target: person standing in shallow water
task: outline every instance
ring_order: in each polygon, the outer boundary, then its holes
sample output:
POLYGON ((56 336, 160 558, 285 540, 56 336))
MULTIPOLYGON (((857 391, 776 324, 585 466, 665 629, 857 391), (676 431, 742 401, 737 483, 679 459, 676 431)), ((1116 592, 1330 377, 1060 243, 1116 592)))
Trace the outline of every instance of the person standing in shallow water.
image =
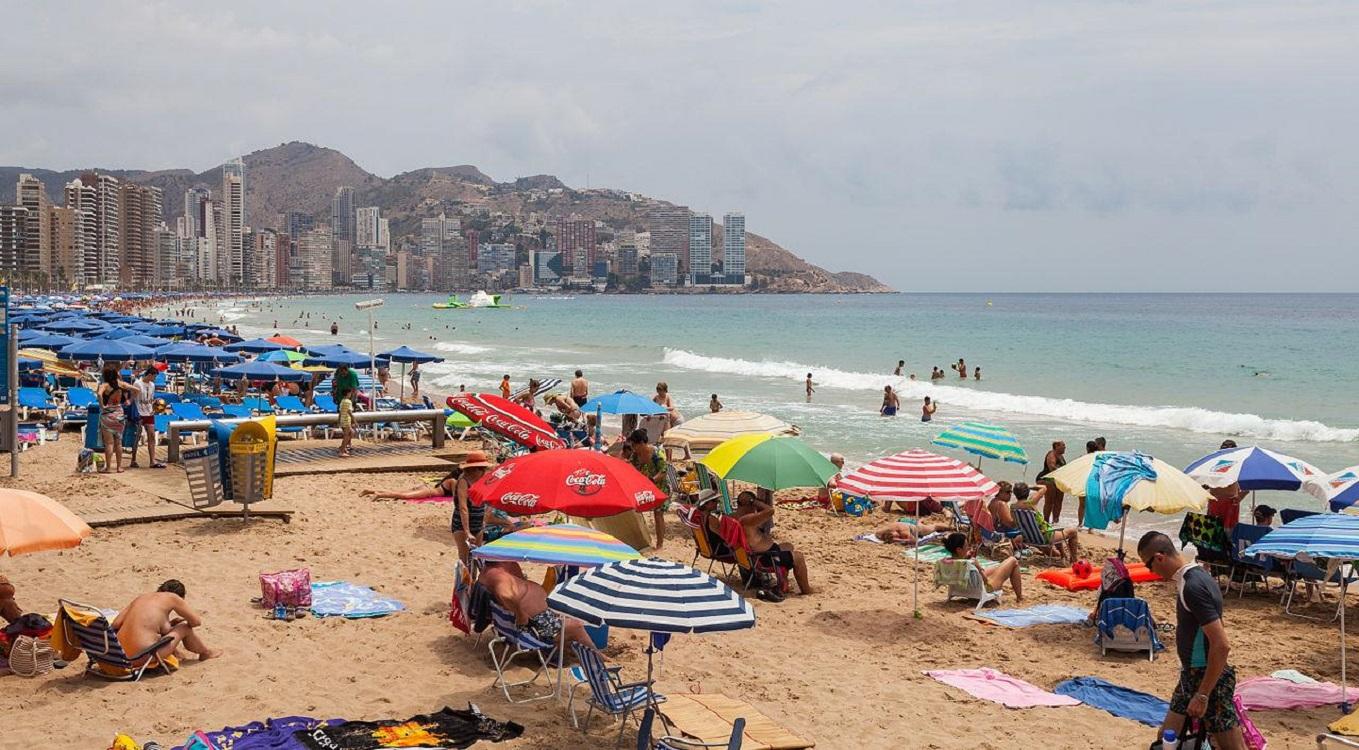
POLYGON ((812 396, 815 391, 812 373, 807 373, 805 382, 806 400, 809 404, 812 400, 812 396))
POLYGON ((899 406, 899 398, 890 385, 884 387, 883 399, 880 411, 880 416, 896 416, 899 406))

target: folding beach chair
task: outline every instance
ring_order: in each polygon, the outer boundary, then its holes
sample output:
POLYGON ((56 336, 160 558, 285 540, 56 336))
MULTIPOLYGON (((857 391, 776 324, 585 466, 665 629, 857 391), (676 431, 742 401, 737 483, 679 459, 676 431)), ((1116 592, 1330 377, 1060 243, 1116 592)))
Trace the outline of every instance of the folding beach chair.
POLYGON ((1059 557, 1063 557, 1062 542, 1054 543, 1049 535, 1045 535, 1033 510, 1024 508, 1014 508, 1012 512, 1020 532, 1020 539, 1026 547, 1037 549, 1041 554, 1059 557))
POLYGON ((500 688, 510 703, 527 702, 551 698, 555 695, 555 672, 552 666, 557 644, 544 642, 517 626, 514 615, 493 601, 489 605, 491 616, 491 624, 497 636, 487 644, 496 673, 495 687, 500 688), (516 657, 528 656, 529 668, 534 669, 534 673, 530 679, 510 682, 504 671, 516 657), (539 678, 546 676, 547 692, 516 701, 510 694, 510 688, 527 686, 536 683, 539 678))
POLYGON ((952 525, 956 528, 963 529, 971 527, 971 521, 970 519, 957 501, 949 500, 939 501, 945 512, 950 518, 952 525))
POLYGON ((168 675, 172 670, 172 664, 155 653, 175 639, 168 634, 137 654, 127 655, 109 621, 97 608, 61 599, 59 603, 57 621, 54 626, 54 646, 65 644, 59 651, 67 651, 69 647, 77 648, 85 653, 89 660, 85 673, 110 680, 138 681, 150 667, 164 670, 168 675))
POLYGON ((989 591, 981 574, 977 569, 972 559, 945 558, 936 562, 934 570, 934 587, 947 587, 948 593, 946 601, 951 601, 955 598, 974 599, 978 602, 975 611, 980 612, 987 603, 992 602, 1000 603, 1002 591, 989 591))
POLYGON ((628 718, 636 711, 654 703, 664 702, 664 696, 653 693, 654 683, 646 681, 623 683, 620 676, 621 667, 606 667, 599 652, 573 642, 573 648, 586 679, 590 694, 586 701, 588 708, 583 724, 578 720, 574 705, 575 685, 568 702, 568 709, 571 713, 573 725, 581 729, 582 733, 587 733, 593 713, 597 710, 620 720, 618 744, 621 745, 628 718))
POLYGON ((1095 642, 1101 649, 1101 655, 1105 655, 1109 650, 1126 651, 1147 651, 1149 660, 1154 660, 1155 652, 1164 648, 1156 634, 1155 624, 1146 600, 1139 598, 1108 598, 1100 602, 1097 612, 1095 642))
POLYGON ((737 563, 736 556, 725 542, 707 526, 709 515, 697 507, 691 507, 679 504, 677 508, 681 521, 691 531, 696 547, 696 552, 690 566, 695 568, 700 558, 709 560, 707 572, 711 574, 714 565, 721 565, 722 577, 730 577, 731 567, 737 563))
POLYGON ((653 741, 652 730, 655 719, 655 709, 647 708, 643 714, 639 728, 637 749, 642 750, 741 750, 744 737, 746 722, 745 718, 737 718, 732 723, 731 735, 725 742, 707 743, 688 738, 667 735, 653 741))
POLYGON ((1275 559, 1271 557, 1251 555, 1247 556, 1242 554, 1246 548, 1258 541, 1271 531, 1271 527, 1242 523, 1238 523, 1231 532, 1231 546, 1229 550, 1231 565, 1229 572, 1229 586, 1236 581, 1240 574, 1240 588, 1238 598, 1243 597, 1247 579, 1251 580, 1252 584, 1257 581, 1265 583, 1267 589, 1267 576, 1271 573, 1283 574, 1275 559))
POLYGON ((1303 614, 1292 609, 1295 593, 1300 582, 1310 590, 1314 588, 1319 590, 1330 585, 1338 587, 1340 594, 1335 613, 1329 621, 1333 622, 1339 618, 1341 609, 1345 604, 1344 593, 1350 585, 1356 582, 1352 567, 1347 564, 1336 564, 1333 570, 1321 568, 1316 562, 1297 559, 1284 561, 1286 591, 1284 595, 1285 614, 1306 619, 1319 620, 1323 618, 1303 614))

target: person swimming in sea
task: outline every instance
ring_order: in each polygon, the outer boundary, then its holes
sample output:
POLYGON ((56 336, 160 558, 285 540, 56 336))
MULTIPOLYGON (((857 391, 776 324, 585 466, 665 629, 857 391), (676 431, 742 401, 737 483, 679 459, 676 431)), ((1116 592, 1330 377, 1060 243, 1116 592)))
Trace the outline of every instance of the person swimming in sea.
POLYGON ((921 420, 923 422, 930 422, 938 406, 937 402, 932 401, 930 397, 926 396, 923 401, 921 420))

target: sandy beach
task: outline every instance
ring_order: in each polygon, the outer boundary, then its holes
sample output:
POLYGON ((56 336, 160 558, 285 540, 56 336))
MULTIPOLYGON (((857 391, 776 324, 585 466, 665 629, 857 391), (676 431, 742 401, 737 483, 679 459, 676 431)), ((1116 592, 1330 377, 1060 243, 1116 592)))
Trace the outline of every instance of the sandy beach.
MULTIPOLYGON (((82 661, 35 679, 0 677, 0 709, 6 717, 0 747, 106 748, 117 731, 174 746, 194 731, 288 715, 366 719, 396 718, 474 701, 490 716, 521 722, 527 731, 505 748, 609 747, 616 734, 599 720, 588 739, 571 729, 562 704, 510 705, 491 686, 493 675, 484 646, 454 630, 447 619, 453 551, 446 505, 376 502, 358 497, 365 487, 415 485, 420 474, 333 475, 280 478, 275 496, 298 512, 292 521, 180 520, 98 529, 79 549, 5 559, 2 570, 17 584, 20 602, 33 611, 52 611, 59 596, 114 609, 172 576, 186 582, 189 600, 207 619, 202 636, 226 656, 132 685, 81 677, 82 661), (345 579, 370 585, 405 602, 408 611, 381 619, 273 622, 249 602, 258 592, 257 572, 307 565, 315 580, 345 579)), ((922 620, 911 617, 912 566, 901 548, 850 541, 874 523, 815 511, 780 510, 775 533, 806 551, 818 594, 774 604, 756 601, 757 628, 728 634, 675 637, 665 654, 659 689, 664 693, 719 692, 742 698, 823 749, 906 746, 928 748, 1004 748, 1039 745, 1097 749, 1146 747, 1155 731, 1085 706, 1008 710, 924 677, 925 669, 990 667, 1048 689, 1069 676, 1088 675, 1167 697, 1178 668, 1172 649, 1149 664, 1143 655, 1099 655, 1087 627, 1057 624, 1012 631, 963 618, 970 605, 944 602, 943 592, 921 585, 922 620)), ((1274 595, 1228 599, 1226 619, 1234 646, 1231 659, 1242 678, 1291 667, 1322 680, 1340 679, 1335 626, 1285 617, 1274 595)), ((58 497, 79 513, 128 496, 130 489, 113 477, 71 474, 77 441, 71 436, 24 455, 22 479, 0 482, 58 497)), ((1253 717, 1274 748, 1304 748, 1338 714, 1334 706, 1304 711, 1253 712, 1253 717)), ((642 636, 615 630, 606 656, 629 676, 645 676, 642 636)), ((1072 594, 1033 580, 1032 569, 1025 575, 1025 602, 1092 605, 1093 593, 1072 594)), ((672 518, 663 556, 688 563, 694 548, 684 528, 672 518)), ((1139 586, 1161 619, 1171 618, 1174 591, 1165 583, 1139 586)), ((1108 539, 1086 535, 1081 544, 1110 546, 1108 539)))

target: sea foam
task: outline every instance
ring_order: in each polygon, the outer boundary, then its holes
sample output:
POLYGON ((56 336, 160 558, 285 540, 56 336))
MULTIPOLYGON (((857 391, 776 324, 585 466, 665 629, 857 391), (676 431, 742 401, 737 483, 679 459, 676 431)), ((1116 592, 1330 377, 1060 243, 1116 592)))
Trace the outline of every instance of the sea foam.
POLYGON ((1331 442, 1350 442, 1359 440, 1359 429, 1332 427, 1317 421, 1272 419, 1246 413, 1228 413, 1193 407, 1118 405, 963 388, 872 373, 847 371, 786 361, 756 361, 703 355, 681 349, 666 349, 663 358, 665 364, 683 369, 716 373, 802 381, 810 371, 818 387, 854 390, 881 390, 884 385, 892 384, 904 399, 929 396, 947 405, 955 405, 969 409, 1084 422, 1178 429, 1201 433, 1221 434, 1265 440, 1331 442))

